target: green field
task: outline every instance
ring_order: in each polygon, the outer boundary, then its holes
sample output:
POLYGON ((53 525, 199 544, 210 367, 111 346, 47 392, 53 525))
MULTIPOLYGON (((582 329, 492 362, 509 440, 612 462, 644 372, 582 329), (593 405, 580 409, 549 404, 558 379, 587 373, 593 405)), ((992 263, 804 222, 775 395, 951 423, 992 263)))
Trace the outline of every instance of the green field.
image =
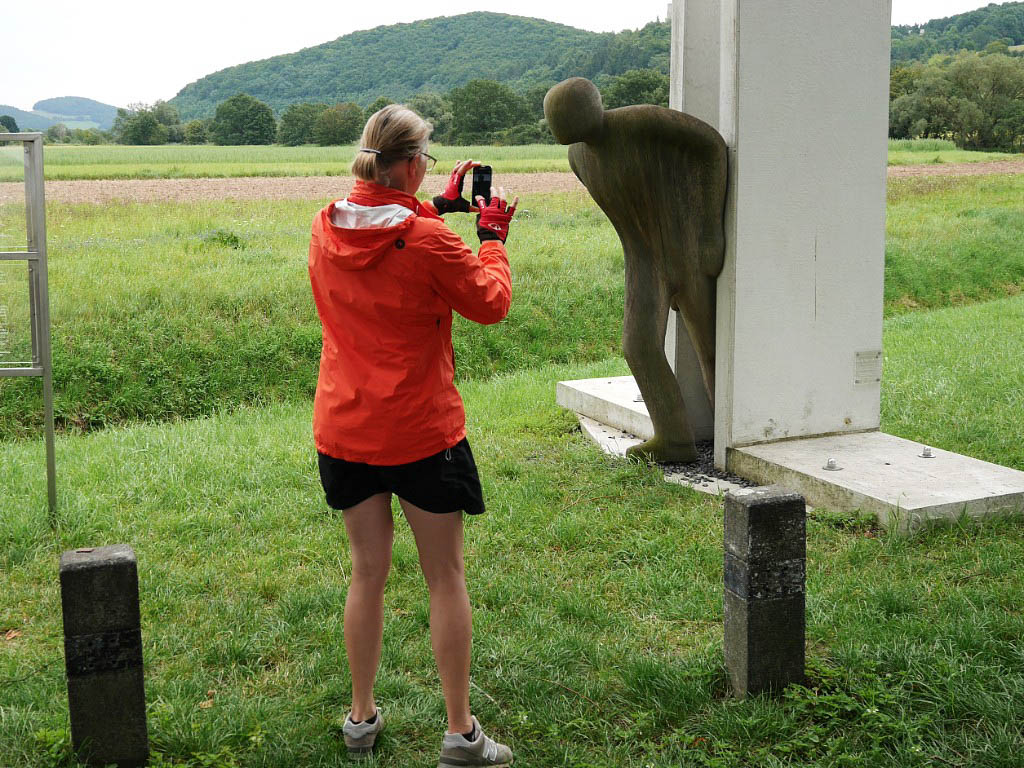
MULTIPOLYGON (((357 146, 323 147, 172 145, 150 147, 111 145, 92 146, 47 145, 43 154, 46 179, 100 179, 347 175, 357 146)), ((555 145, 536 145, 512 147, 475 146, 451 147, 432 145, 431 152, 439 161, 434 173, 449 174, 456 161, 468 158, 484 158, 498 173, 553 171, 569 172, 565 147, 555 145)), ((0 147, 0 181, 20 180, 23 174, 21 147, 0 147)))
MULTIPOLYGON (((61 429, 86 431, 130 421, 190 418, 245 404, 308 399, 314 391, 321 333, 309 291, 306 262, 310 220, 320 201, 263 201, 258 204, 228 200, 179 203, 51 205, 48 217, 57 421, 61 429)), ((584 192, 533 196, 523 201, 510 239, 514 300, 508 322, 486 327, 456 319, 456 356, 459 377, 477 379, 551 363, 586 363, 619 354, 623 291, 621 247, 609 222, 584 192)), ((1024 175, 956 179, 899 180, 890 184, 885 294, 887 315, 1009 296, 1024 288, 1024 217, 1019 216, 1019 202, 1024 196, 1024 175)), ((38 428, 41 413, 38 388, 16 380, 0 378, 0 439, 32 433, 38 428)), ((461 236, 472 242, 470 217, 449 217, 461 236)), ((0 224, 22 214, 16 205, 0 206, 0 224)))
POLYGON ((1024 155, 993 152, 959 150, 952 141, 923 139, 907 140, 889 140, 888 166, 987 162, 1013 160, 1021 160, 1024 155))
MULTIPOLYGON (((149 147, 112 145, 92 146, 48 145, 44 154, 45 176, 52 180, 101 179, 347 175, 356 149, 355 145, 340 147, 237 146, 233 147, 173 145, 149 147)), ((486 161, 499 173, 556 171, 569 172, 566 149, 558 145, 448 147, 432 144, 431 153, 440 159, 435 173, 448 174, 456 161, 469 157, 486 161)), ((1020 158, 1020 155, 960 151, 950 141, 890 141, 889 165, 972 162, 1020 158)), ((23 178, 21 147, 0 147, 0 181, 15 181, 23 178)))
POLYGON ((885 295, 888 314, 909 309, 932 308, 1015 295, 1024 288, 1024 220, 1021 203, 1024 198, 1024 174, 967 178, 941 177, 893 180, 889 182, 885 295))
MULTIPOLYGON (((976 766, 1017 768, 1024 741, 1024 659, 1021 655, 1024 525, 1020 519, 956 526, 907 539, 879 534, 861 517, 818 510, 808 524, 808 682, 778 699, 731 700, 722 659, 721 502, 663 482, 658 470, 603 457, 552 399, 557 380, 624 373, 620 359, 586 365, 543 366, 461 385, 490 512, 467 526, 467 573, 474 609, 473 707, 491 733, 514 746, 520 765, 632 768, 803 766, 976 766)), ((66 548, 129 541, 138 553, 150 736, 160 762, 192 768, 344 766, 339 729, 350 695, 342 636, 342 608, 350 565, 341 518, 324 511, 310 441, 310 404, 306 402, 254 408, 168 425, 140 425, 59 439, 61 512, 48 526, 39 442, 8 443, 4 453, 5 513, 0 520, 0 631, 0 716, 0 753, 11 768, 70 766, 56 561, 66 548)), ((910 423, 929 442, 968 452, 973 443, 937 420, 955 420, 962 405, 993 447, 1018 445, 1024 405, 999 378, 1024 368, 1024 347, 1006 343, 1005 332, 1024 318, 1024 297, 969 308, 906 315, 886 324, 885 428, 910 423), (915 360, 936 328, 952 332, 929 359, 929 379, 967 384, 963 389, 923 394, 915 360)), ((386 602, 385 641, 377 696, 390 721, 376 765, 397 767, 434 764, 444 718, 429 643, 426 595, 409 530, 399 524, 386 602)))
MULTIPOLYGON (((776 699, 730 699, 722 656, 721 501, 663 482, 657 469, 606 458, 580 434, 573 417, 553 403, 557 380, 627 373, 619 354, 623 261, 615 231, 587 196, 573 192, 524 199, 509 241, 514 281, 512 314, 498 326, 455 325, 457 374, 490 513, 467 524, 467 572, 474 609, 473 703, 486 729, 517 750, 517 765, 584 768, 1019 767, 1024 743, 1024 571, 1024 520, 966 521, 906 538, 886 534, 859 515, 816 509, 808 523, 808 683, 776 699)), ((350 695, 342 638, 342 610, 350 564, 341 518, 326 511, 316 477, 310 418, 320 339, 305 271, 309 221, 321 201, 51 205, 48 211, 57 398, 59 514, 47 519, 37 381, 0 379, 0 480, 5 494, 0 526, 0 765, 9 768, 71 767, 56 564, 62 550, 129 541, 139 556, 149 729, 157 765, 193 768, 281 768, 346 765, 339 729, 350 695)), ((889 190, 882 427, 893 434, 1024 470, 1024 294, 1023 175, 893 181, 889 190)), ((444 716, 429 644, 426 595, 408 528, 398 524, 378 696, 390 721, 375 766, 435 765, 444 716)), ((462 216, 455 228, 471 241, 471 218, 462 216)), ((0 222, 17 215, 16 206, 0 206, 0 222)))

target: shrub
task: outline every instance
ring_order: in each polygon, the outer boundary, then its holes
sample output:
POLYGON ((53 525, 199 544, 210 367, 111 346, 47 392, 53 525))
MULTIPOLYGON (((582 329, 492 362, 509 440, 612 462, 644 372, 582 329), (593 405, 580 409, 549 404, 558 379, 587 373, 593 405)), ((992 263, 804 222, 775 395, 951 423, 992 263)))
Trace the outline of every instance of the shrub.
POLYGON ((132 145, 150 145, 163 144, 169 141, 180 142, 182 138, 180 121, 175 107, 162 101, 157 101, 153 105, 133 104, 126 108, 118 108, 112 131, 118 143, 132 145))
POLYGON ((45 136, 49 142, 58 143, 63 143, 68 141, 70 137, 70 131, 64 123, 57 123, 46 129, 45 136))
POLYGON ((548 127, 545 119, 515 126, 492 133, 492 143, 503 146, 535 144, 552 144, 556 142, 548 127))
POLYGON ((287 146, 297 146, 314 142, 314 126, 318 117, 329 108, 327 104, 304 102, 290 105, 283 113, 278 127, 277 142, 287 146))
POLYGON ((610 109, 639 104, 650 104, 667 107, 668 103, 669 77, 662 73, 651 69, 639 70, 628 71, 612 80, 608 86, 601 91, 606 108, 610 109))
POLYGON ((264 145, 273 143, 276 136, 277 126, 271 107, 247 94, 239 93, 218 105, 213 122, 211 131, 214 142, 220 145, 264 145))
POLYGON ((195 119, 189 122, 184 126, 183 135, 183 143, 195 145, 208 143, 209 137, 206 125, 202 120, 195 119))
POLYGON ((349 144, 359 138, 364 123, 363 110, 355 103, 345 103, 326 109, 316 118, 313 131, 314 138, 317 144, 323 146, 349 144))
POLYGON ((463 87, 454 89, 450 95, 453 117, 453 127, 448 140, 453 143, 472 144, 489 140, 494 132, 518 125, 529 119, 529 109, 524 99, 506 86, 493 80, 476 79, 470 81, 463 87))
POLYGON ((109 135, 95 128, 87 129, 72 129, 70 132, 70 141, 77 144, 94 145, 106 144, 109 143, 109 135))
POLYGON ((432 140, 441 143, 449 143, 453 122, 452 106, 449 99, 436 93, 420 93, 408 100, 407 106, 433 125, 432 140))

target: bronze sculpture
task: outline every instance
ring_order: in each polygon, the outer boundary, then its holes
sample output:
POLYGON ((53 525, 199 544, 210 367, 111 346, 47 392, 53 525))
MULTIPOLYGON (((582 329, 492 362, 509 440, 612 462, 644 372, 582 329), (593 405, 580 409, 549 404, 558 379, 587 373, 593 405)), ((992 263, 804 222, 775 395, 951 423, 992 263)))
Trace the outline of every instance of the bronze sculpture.
POLYGON ((680 389, 665 353, 664 342, 670 307, 681 314, 697 355, 707 396, 714 408, 716 283, 723 266, 725 249, 723 220, 727 182, 727 146, 718 132, 703 121, 678 111, 651 105, 639 105, 604 111, 599 90, 585 78, 571 78, 549 89, 543 104, 547 122, 558 143, 569 144, 570 166, 611 221, 623 245, 625 257, 624 355, 650 413, 655 437, 626 452, 648 460, 689 462, 697 458, 694 437, 680 389))

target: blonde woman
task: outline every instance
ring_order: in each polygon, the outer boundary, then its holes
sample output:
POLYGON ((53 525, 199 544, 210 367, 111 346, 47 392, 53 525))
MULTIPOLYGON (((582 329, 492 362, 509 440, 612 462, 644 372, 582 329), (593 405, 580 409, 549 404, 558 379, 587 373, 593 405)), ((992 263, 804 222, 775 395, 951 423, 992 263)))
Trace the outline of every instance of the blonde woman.
POLYGON ((393 536, 392 494, 396 495, 414 536, 430 596, 430 635, 447 710, 448 728, 443 738, 439 766, 506 766, 512 763, 512 751, 484 735, 469 706, 469 682, 472 623, 463 565, 463 515, 485 511, 476 466, 467 440, 463 404, 453 382, 452 311, 485 325, 504 319, 510 306, 510 271, 504 243, 518 200, 507 206, 503 190, 493 190, 489 204, 479 197, 475 207, 462 197, 464 174, 479 163, 464 160, 455 167, 444 193, 427 204, 414 196, 435 161, 427 152, 431 126, 402 105, 389 105, 368 119, 352 169, 357 181, 349 197, 329 204, 314 219, 309 257, 310 279, 324 335, 313 422, 321 480, 329 507, 342 510, 351 551, 352 573, 344 615, 345 644, 352 678, 352 707, 342 731, 351 757, 369 757, 384 719, 374 700, 373 686, 381 655, 384 587, 390 567, 393 536), (442 220, 439 213, 478 212, 479 251, 475 254, 442 220))

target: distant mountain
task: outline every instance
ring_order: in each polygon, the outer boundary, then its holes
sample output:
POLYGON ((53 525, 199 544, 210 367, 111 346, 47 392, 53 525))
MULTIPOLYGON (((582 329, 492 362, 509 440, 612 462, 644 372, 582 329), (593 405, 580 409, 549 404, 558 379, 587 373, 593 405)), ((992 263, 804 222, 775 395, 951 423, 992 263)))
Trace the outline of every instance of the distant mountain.
POLYGON ((0 105, 0 115, 9 115, 14 118, 22 131, 44 131, 54 124, 63 123, 69 128, 97 128, 108 131, 112 126, 118 108, 90 99, 70 96, 42 100, 36 103, 31 112, 21 110, 9 105, 0 105))
POLYGON ((638 68, 652 68, 669 72, 670 26, 667 22, 653 22, 640 30, 617 33, 596 33, 542 20, 487 12, 477 12, 359 31, 318 46, 218 71, 184 87, 170 102, 178 108, 183 120, 212 116, 218 103, 242 91, 270 104, 279 114, 288 104, 304 101, 338 102, 353 101, 365 106, 381 96, 400 101, 420 92, 444 93, 475 78, 490 78, 519 89, 554 83, 569 76, 580 75, 594 79, 638 68))
POLYGON ((983 50, 992 42, 1002 41, 1011 47, 1024 45, 1024 2, 1010 2, 1001 4, 992 3, 983 8, 946 18, 932 20, 922 25, 896 26, 892 27, 892 60, 896 63, 925 60, 936 54, 953 53, 960 50, 983 50))
POLYGON ((117 111, 116 107, 83 97, 67 96, 47 99, 37 102, 33 107, 34 112, 48 117, 55 122, 62 122, 71 127, 97 127, 103 130, 108 130, 112 127, 117 111), (72 125, 72 123, 85 123, 90 122, 96 124, 91 126, 79 125, 72 125))
POLYGON ((49 127, 55 123, 49 119, 34 113, 21 110, 12 106, 0 104, 0 115, 8 115, 14 118, 18 126, 21 131, 44 131, 49 127))

